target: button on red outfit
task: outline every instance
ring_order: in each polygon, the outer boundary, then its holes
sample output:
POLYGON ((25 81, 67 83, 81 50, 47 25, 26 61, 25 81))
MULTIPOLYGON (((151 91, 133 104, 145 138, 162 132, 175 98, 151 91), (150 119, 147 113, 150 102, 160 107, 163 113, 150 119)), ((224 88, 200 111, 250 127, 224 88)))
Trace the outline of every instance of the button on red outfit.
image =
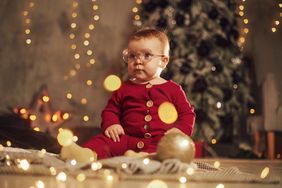
POLYGON ((195 119, 195 114, 193 109, 188 101, 184 92, 181 87, 181 86, 170 80, 165 83, 157 85, 147 84, 135 84, 130 81, 127 81, 123 83, 119 90, 115 91, 112 95, 102 113, 102 133, 97 136, 95 136, 87 142, 84 146, 94 150, 97 152, 99 158, 111 157, 119 155, 123 155, 123 153, 129 149, 139 152, 139 151, 148 152, 155 152, 158 141, 164 135, 166 131, 174 127, 179 129, 187 135, 191 135, 195 119), (158 108, 162 103, 167 101, 174 104, 178 113, 178 118, 176 122, 169 124, 162 122, 158 116, 158 108), (114 142, 103 134, 106 128, 114 124, 120 124, 123 128, 126 134, 121 136, 121 142, 114 142), (140 141, 144 142, 143 148, 139 148, 136 144, 140 141), (146 105, 149 100, 151 100, 153 104, 150 108, 146 105), (152 136, 149 138, 144 138, 147 132, 152 136))

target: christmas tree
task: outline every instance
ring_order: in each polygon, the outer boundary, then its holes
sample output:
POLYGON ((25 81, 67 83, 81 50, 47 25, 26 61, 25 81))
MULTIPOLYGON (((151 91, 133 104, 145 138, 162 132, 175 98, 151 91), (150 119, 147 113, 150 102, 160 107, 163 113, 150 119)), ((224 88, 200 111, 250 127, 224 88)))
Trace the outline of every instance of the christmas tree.
POLYGON ((250 94, 250 87, 249 64, 243 56, 238 43, 239 34, 239 30, 237 22, 236 7, 235 1, 229 0, 224 1, 220 0, 144 0, 139 8, 140 20, 135 20, 135 24, 138 28, 142 27, 153 27, 158 28, 166 32, 170 38, 171 52, 171 57, 170 62, 164 72, 163 77, 167 79, 171 79, 181 84, 195 110, 197 117, 193 137, 196 139, 204 140, 208 142, 230 142, 239 137, 242 126, 245 126, 244 119, 249 111, 250 105, 254 102, 250 94))

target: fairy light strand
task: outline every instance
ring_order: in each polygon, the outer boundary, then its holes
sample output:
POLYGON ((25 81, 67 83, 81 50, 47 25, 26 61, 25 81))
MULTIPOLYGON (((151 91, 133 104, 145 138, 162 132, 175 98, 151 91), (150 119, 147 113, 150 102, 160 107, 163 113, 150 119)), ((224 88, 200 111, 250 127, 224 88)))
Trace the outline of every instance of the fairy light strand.
POLYGON ((279 14, 272 22, 271 31, 273 33, 277 32, 278 28, 278 27, 281 23, 282 11, 282 3, 280 2, 279 4, 278 2, 279 14))
POLYGON ((132 7, 131 11, 133 14, 133 25, 140 27, 142 24, 141 18, 140 13, 139 15, 140 10, 139 8, 142 3, 142 0, 136 0, 135 3, 136 4, 132 7))
POLYGON ((31 17, 31 13, 34 8, 35 4, 32 0, 31 0, 29 1, 28 1, 25 8, 22 13, 23 17, 24 32, 25 36, 24 38, 27 45, 31 45, 32 41, 31 34, 31 26, 32 22, 31 17))
MULTIPOLYGON (((96 62, 94 56, 93 45, 91 45, 92 38, 95 27, 95 22, 100 21, 100 16, 97 14, 99 7, 96 0, 92 0, 91 8, 92 10, 91 17, 89 23, 85 25, 88 27, 84 28, 84 32, 80 36, 78 30, 82 30, 79 25, 77 20, 79 16, 78 12, 79 2, 74 0, 72 3, 71 22, 69 26, 71 30, 68 37, 70 42, 70 49, 73 53, 73 57, 72 61, 73 65, 64 77, 65 81, 69 80, 78 75, 82 70, 86 70, 93 67, 96 62)), ((69 100, 74 100, 75 97, 82 105, 86 105, 89 101, 86 96, 82 96, 79 100, 70 89, 67 89, 66 94, 66 98, 69 100)), ((85 86, 91 88, 93 85, 93 80, 87 78, 84 82, 85 86)), ((85 114, 80 118, 85 122, 90 121, 89 115, 85 114)))
POLYGON ((242 28, 238 43, 238 47, 239 46, 241 50, 243 50, 247 35, 249 33, 249 29, 248 24, 249 24, 249 20, 246 15, 245 11, 246 7, 244 3, 247 1, 245 0, 241 0, 241 2, 239 4, 238 9, 238 13, 241 18, 242 22, 242 28))

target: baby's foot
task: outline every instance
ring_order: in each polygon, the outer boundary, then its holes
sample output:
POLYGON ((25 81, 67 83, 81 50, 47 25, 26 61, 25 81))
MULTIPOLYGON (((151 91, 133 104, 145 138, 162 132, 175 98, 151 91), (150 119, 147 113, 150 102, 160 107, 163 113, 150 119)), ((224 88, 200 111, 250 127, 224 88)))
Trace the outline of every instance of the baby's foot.
POLYGON ((88 148, 84 148, 80 146, 75 143, 73 143, 67 146, 64 146, 62 147, 60 155, 62 159, 67 160, 71 160, 73 159, 77 161, 78 162, 85 163, 90 162, 97 161, 97 156, 96 152, 88 148))

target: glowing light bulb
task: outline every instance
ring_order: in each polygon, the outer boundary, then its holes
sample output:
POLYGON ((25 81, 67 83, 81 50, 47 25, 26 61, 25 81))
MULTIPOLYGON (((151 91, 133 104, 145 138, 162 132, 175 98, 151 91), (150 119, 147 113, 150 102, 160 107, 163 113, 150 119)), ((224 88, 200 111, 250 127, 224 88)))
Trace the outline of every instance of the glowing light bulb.
POLYGON ((27 170, 31 167, 30 166, 29 162, 25 159, 22 160, 21 159, 18 165, 18 167, 26 171, 27 170))
POLYGON ((224 188, 224 184, 219 184, 215 187, 218 188, 224 188))
POLYGON ((187 182, 187 178, 183 176, 179 178, 179 182, 182 183, 186 183, 187 182))
POLYGON ((98 21, 100 17, 97 15, 96 15, 92 18, 96 21, 98 21))
POLYGON ((109 91, 114 91, 119 89, 121 85, 121 81, 119 77, 115 75, 109 75, 109 77, 108 75, 104 81, 104 88, 109 91))
POLYGON ((31 42, 31 39, 26 39, 26 44, 31 44, 32 40, 31 42))
POLYGON ((89 122, 89 116, 85 115, 84 117, 83 115, 83 121, 87 122, 88 120, 89 122))
POLYGON ((82 98, 81 100, 81 104, 87 104, 87 99, 86 98, 82 98))
POLYGON ((35 121, 36 119, 36 115, 32 114, 29 116, 29 118, 31 121, 35 121))
POLYGON ((77 17, 77 13, 75 12, 73 12, 72 15, 73 18, 76 18, 77 17))
POLYGON ((79 182, 83 182, 86 178, 85 174, 81 173, 79 174, 78 174, 76 178, 79 182))
POLYGON ((271 28, 271 29, 273 33, 277 31, 278 30, 274 27, 271 28))
POLYGON ((40 128, 38 127, 34 127, 33 130, 37 132, 41 131, 40 130, 40 128))
POLYGON ((43 96, 42 98, 43 102, 47 102, 46 103, 50 101, 50 98, 47 96, 43 96))
POLYGON ((93 54, 92 50, 87 50, 86 54, 89 56, 93 54))
POLYGON ((60 181, 65 182, 67 180, 67 176, 64 172, 60 172, 56 177, 57 180, 60 181))
POLYGON ((91 24, 88 26, 89 30, 92 30, 96 27, 92 24, 91 24))
POLYGON ((192 175, 196 172, 195 171, 193 168, 189 167, 186 171, 186 172, 188 175, 192 175))
POLYGON ((57 173, 56 169, 53 167, 51 167, 49 168, 51 175, 56 175, 57 173))
POLYGON ((244 30, 244 34, 245 32, 246 34, 250 31, 249 30, 248 28, 244 28, 243 32, 244 30))
POLYGON ((220 166, 220 162, 219 161, 215 161, 214 164, 214 165, 215 168, 219 168, 220 166))
POLYGON ((168 102, 165 102, 161 104, 158 109, 158 113, 159 117, 164 123, 169 124, 173 123, 177 120, 178 116, 178 115, 177 111, 175 107, 172 103, 168 102))
POLYGON ((63 112, 62 118, 65 120, 69 119, 70 115, 69 113, 65 112, 64 114, 63 112))
POLYGON ((74 39, 75 38, 75 34, 71 33, 69 36, 70 39, 74 39))
POLYGON ((98 5, 93 5, 92 9, 93 7, 93 10, 97 10, 98 9, 98 5))
POLYGON ((144 164, 147 165, 150 163, 150 159, 149 158, 145 158, 143 161, 144 164))
POLYGON ((86 40, 83 42, 84 46, 88 46, 89 45, 89 41, 87 40, 86 40))
POLYGON ((89 87, 90 86, 92 85, 92 80, 87 80, 86 83, 89 87))
POLYGON ((255 109, 251 108, 249 112, 251 113, 249 114, 254 114, 255 113, 255 109))
POLYGON ((67 98, 70 99, 72 98, 72 94, 71 93, 67 93, 67 98))
POLYGON ((57 139, 60 145, 63 146, 68 146, 72 144, 73 143, 72 138, 73 138, 73 134, 70 130, 66 129, 62 129, 64 130, 61 130, 57 136, 57 139))
POLYGON ((36 180, 35 186, 36 184, 36 188, 44 188, 45 186, 44 182, 40 180, 38 180, 37 182, 36 180))
POLYGON ((95 65, 95 59, 91 59, 90 58, 89 63, 93 65, 94 63, 95 65))
POLYGON ((211 141, 212 144, 216 144, 217 142, 217 140, 213 138, 211 141))
POLYGON ((138 12, 138 8, 137 7, 133 7, 132 10, 133 13, 137 13, 138 12))
POLYGON ((12 145, 11 141, 7 140, 6 143, 7 146, 9 147, 13 146, 12 145))
POLYGON ((147 186, 147 188, 168 188, 167 184, 163 181, 161 180, 154 180, 150 182, 147 186))
POLYGON ((31 30, 30 29, 26 29, 25 32, 26 34, 30 34, 31 32, 31 30))
POLYGON ((77 46, 74 44, 72 44, 71 47, 72 50, 75 50, 77 46))
POLYGON ((52 119, 53 122, 59 121, 57 120, 59 119, 57 114, 53 114, 51 119, 52 119))
POLYGON ((75 23, 71 23, 71 28, 74 28, 72 29, 76 28, 77 24, 75 23))
POLYGON ((270 170, 269 167, 265 167, 262 171, 260 177, 263 179, 267 177, 269 173, 270 170))

